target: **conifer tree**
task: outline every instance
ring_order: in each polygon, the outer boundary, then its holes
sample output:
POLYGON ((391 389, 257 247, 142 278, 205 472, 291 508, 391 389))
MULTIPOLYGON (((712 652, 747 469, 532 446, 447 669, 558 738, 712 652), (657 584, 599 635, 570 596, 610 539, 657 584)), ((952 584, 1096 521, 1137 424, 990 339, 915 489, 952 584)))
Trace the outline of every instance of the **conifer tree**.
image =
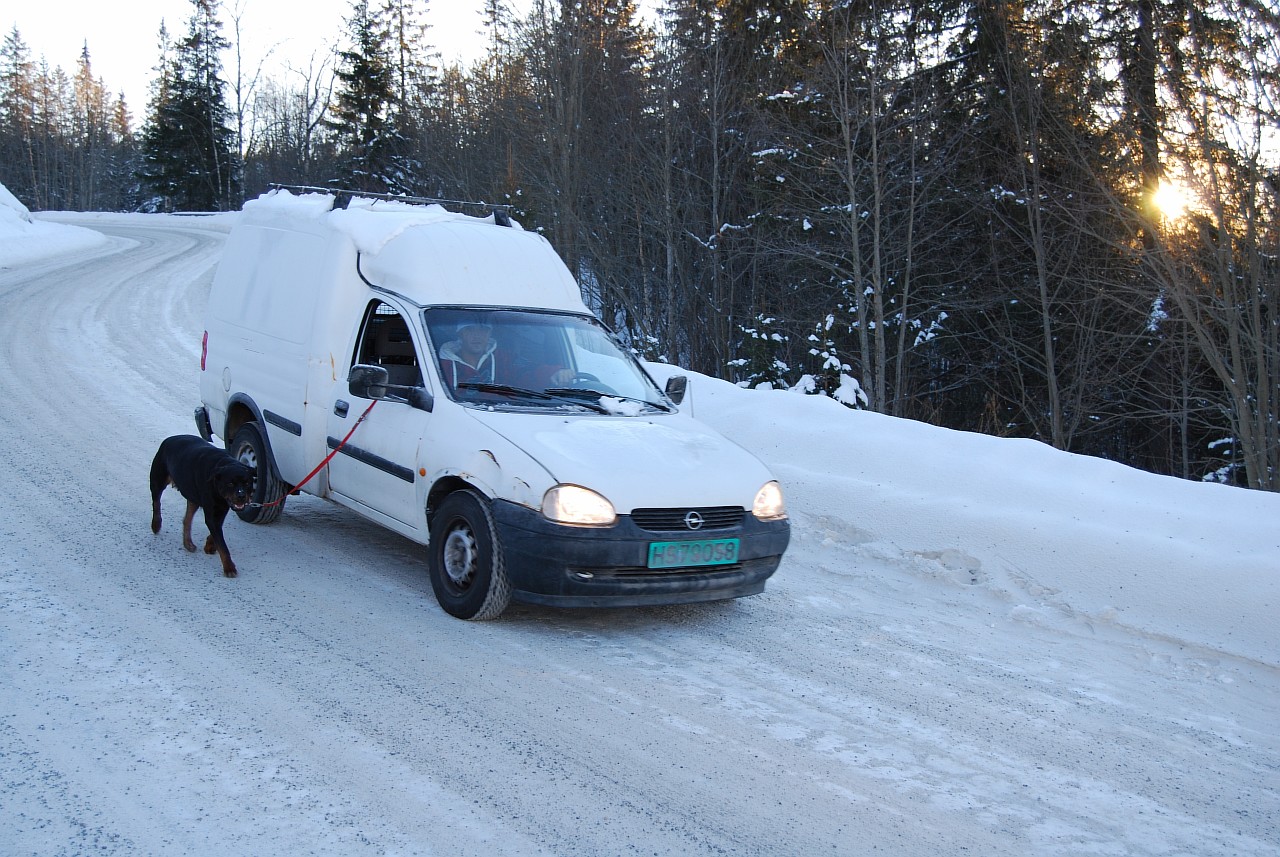
POLYGON ((0 124, 6 131, 0 139, 0 181, 16 195, 30 202, 34 201, 37 191, 33 154, 33 122, 36 109, 35 68, 29 48, 15 26, 5 38, 0 50, 0 124))
POLYGON ((339 52, 338 87, 329 127, 334 131, 342 154, 337 183, 344 187, 374 192, 394 192, 403 189, 403 176, 397 168, 396 152, 398 135, 395 125, 395 83, 389 48, 389 32, 378 12, 370 7, 368 0, 353 0, 351 16, 347 19, 349 46, 339 52))
POLYGON ((191 0, 193 8, 186 35, 175 45, 172 59, 163 64, 162 80, 156 85, 143 141, 143 164, 139 174, 145 186, 156 196, 155 207, 164 210, 228 210, 239 202, 239 167, 233 151, 234 133, 230 126, 231 114, 226 101, 220 53, 230 45, 222 36, 218 0, 191 0))
MULTIPOLYGON (((428 44, 427 35, 430 25, 423 22, 428 3, 423 0, 383 0, 381 15, 386 24, 388 53, 393 97, 390 114, 393 137, 392 155, 401 179, 399 183, 405 192, 417 192, 422 182, 424 165, 416 154, 422 150, 434 110, 440 85, 438 57, 428 44)), ((431 188, 427 193, 438 192, 431 188)))
POLYGON ((99 187, 110 175, 113 144, 110 135, 110 99, 103 81, 94 77, 87 42, 81 52, 73 82, 73 95, 72 132, 77 143, 74 154, 78 164, 78 179, 74 198, 68 201, 78 210, 94 210, 97 206, 99 187))

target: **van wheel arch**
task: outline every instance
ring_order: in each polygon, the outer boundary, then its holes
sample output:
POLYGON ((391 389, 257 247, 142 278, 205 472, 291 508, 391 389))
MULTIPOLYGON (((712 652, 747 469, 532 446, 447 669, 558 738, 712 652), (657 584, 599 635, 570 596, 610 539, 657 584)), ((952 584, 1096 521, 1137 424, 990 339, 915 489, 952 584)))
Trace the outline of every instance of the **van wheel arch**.
POLYGON ((229 448, 233 439, 239 430, 245 423, 258 421, 256 412, 243 402, 238 402, 228 407, 226 420, 222 437, 225 445, 229 448))
POLYGON ((449 495, 458 491, 469 490, 484 495, 476 486, 457 476, 448 476, 440 479, 430 488, 427 499, 426 516, 426 523, 429 529, 434 514, 449 495))
POLYGON ((266 430, 266 423, 256 403, 243 394, 232 395, 227 407, 227 413, 222 436, 225 447, 229 450, 236 435, 246 423, 256 423, 271 469, 271 476, 284 483, 275 460, 269 435, 266 430))

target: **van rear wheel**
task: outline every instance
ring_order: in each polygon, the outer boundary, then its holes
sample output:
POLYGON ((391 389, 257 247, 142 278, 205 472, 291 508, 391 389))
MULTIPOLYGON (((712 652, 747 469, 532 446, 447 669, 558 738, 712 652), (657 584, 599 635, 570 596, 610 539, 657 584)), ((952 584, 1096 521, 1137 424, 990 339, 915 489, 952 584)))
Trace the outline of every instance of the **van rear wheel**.
POLYGON ((440 605, 449 614, 460 619, 483 620, 497 618, 510 603, 511 587, 506 573, 504 557, 487 499, 472 490, 462 490, 449 495, 432 516, 429 549, 429 572, 433 589, 440 605))
POLYGON ((256 422, 247 422, 238 429, 227 451, 232 457, 254 469, 255 479, 252 503, 236 513, 242 521, 252 524, 269 524, 278 519, 283 510, 284 496, 283 484, 276 478, 265 441, 256 422))

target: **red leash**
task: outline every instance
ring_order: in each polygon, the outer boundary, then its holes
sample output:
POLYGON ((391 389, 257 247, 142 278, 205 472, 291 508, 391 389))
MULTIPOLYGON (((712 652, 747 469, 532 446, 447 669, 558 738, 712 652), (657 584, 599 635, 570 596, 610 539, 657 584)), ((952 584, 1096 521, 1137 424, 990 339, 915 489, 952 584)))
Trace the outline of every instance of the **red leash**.
POLYGON ((275 501, 261 505, 265 508, 281 504, 289 494, 295 494, 321 470, 325 467, 342 448, 369 414, 378 401, 374 399, 352 426, 350 430, 342 440, 302 481, 292 488, 292 490, 275 501))

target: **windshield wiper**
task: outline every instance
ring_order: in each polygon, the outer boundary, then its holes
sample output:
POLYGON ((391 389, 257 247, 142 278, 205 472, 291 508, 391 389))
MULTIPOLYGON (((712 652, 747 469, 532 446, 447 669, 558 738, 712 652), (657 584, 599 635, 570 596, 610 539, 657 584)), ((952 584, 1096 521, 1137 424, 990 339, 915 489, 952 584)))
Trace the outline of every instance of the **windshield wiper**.
POLYGON ((552 398, 541 391, 508 385, 482 382, 461 382, 455 386, 460 389, 469 389, 514 397, 521 396, 538 399, 548 399, 552 398))
POLYGON ((563 392, 559 390, 543 391, 503 384, 476 382, 464 382, 457 384, 457 388, 508 396, 514 398, 526 398, 542 401, 552 401, 586 408, 601 413, 609 413, 608 409, 594 402, 556 394, 563 392))
POLYGON ((579 397, 584 396, 598 399, 602 397, 634 402, 669 413, 672 409, 665 404, 652 402, 639 398, 587 388, 547 388, 547 393, 570 397, 579 397))

